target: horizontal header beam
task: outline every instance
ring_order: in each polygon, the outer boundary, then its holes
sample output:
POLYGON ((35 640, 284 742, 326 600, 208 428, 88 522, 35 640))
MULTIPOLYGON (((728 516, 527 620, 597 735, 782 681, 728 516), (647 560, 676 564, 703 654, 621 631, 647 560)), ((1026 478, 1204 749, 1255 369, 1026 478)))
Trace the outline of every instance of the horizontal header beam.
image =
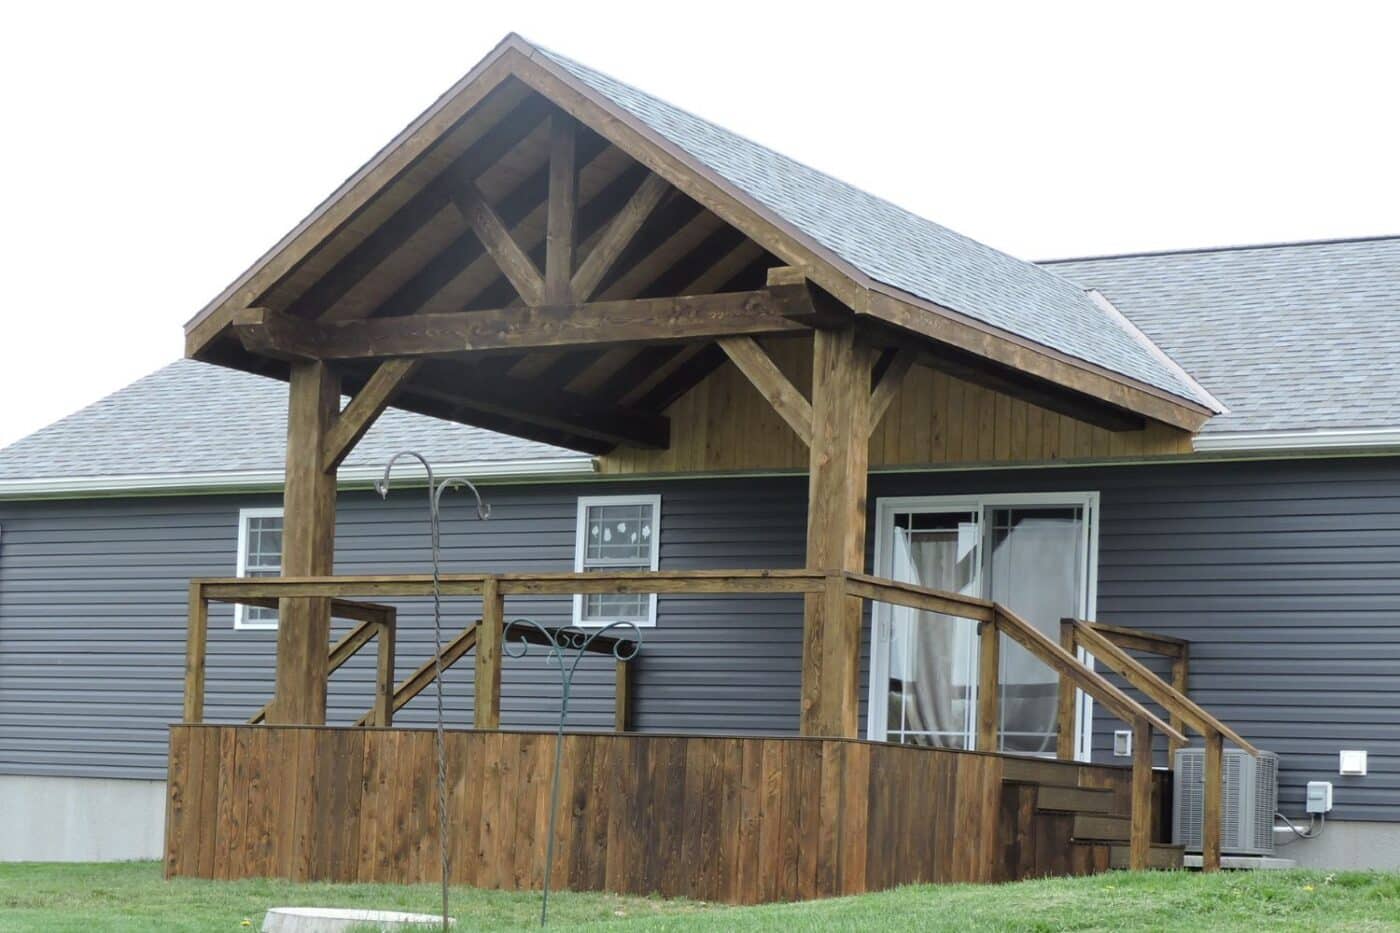
POLYGON ((733 293, 414 315, 325 323, 294 318, 267 308, 249 308, 235 316, 234 329, 248 351, 288 359, 354 359, 454 354, 485 351, 523 351, 554 348, 589 348, 634 343, 684 342, 736 336, 802 332, 807 328, 784 314, 786 305, 765 290, 733 293))

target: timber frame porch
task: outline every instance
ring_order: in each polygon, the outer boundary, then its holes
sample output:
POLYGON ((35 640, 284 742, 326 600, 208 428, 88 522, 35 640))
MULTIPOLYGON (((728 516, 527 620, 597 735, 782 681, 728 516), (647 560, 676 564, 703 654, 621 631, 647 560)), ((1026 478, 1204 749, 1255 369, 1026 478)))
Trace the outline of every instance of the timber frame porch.
MULTIPOLYGON (((431 835, 425 762, 397 753, 422 744, 414 732, 392 729, 394 712, 433 680, 433 658, 396 685, 394 610, 373 600, 429 594, 428 576, 334 576, 337 470, 388 405, 597 455, 602 471, 649 474, 805 470, 809 478, 805 569, 446 575, 443 594, 480 598, 483 615, 444 646, 446 665, 474 654, 477 731, 453 735, 469 772, 454 805, 469 837, 450 841, 474 883, 525 886, 536 876, 509 855, 539 835, 506 833, 487 800, 504 798, 512 755, 531 756, 538 740, 499 731, 503 625, 509 596, 594 593, 790 594, 804 605, 798 738, 567 737, 592 772, 572 771, 575 790, 597 785, 628 755, 645 809, 589 816, 594 842, 562 876, 579 885, 753 901, 848 892, 915 880, 986 880, 1154 863, 1152 734, 1182 744, 1188 727, 1206 735, 1211 779, 1205 811, 1219 816, 1221 741, 1249 744, 1113 646, 1113 631, 1067 619, 1058 642, 1004 606, 865 575, 868 468, 1181 454, 1218 406, 1131 336, 1101 300, 1006 255, 982 270, 1011 278, 982 296, 913 292, 881 279, 723 170, 626 106, 646 95, 611 93, 605 80, 512 35, 186 326, 186 356, 288 381, 289 389, 281 577, 192 582, 184 722, 173 729, 167 869, 172 874, 423 880, 434 870, 415 848, 431 835), (980 625, 978 748, 997 748, 999 652, 1005 635, 1059 674, 1062 743, 1081 690, 1130 726, 1137 740, 1131 770, 859 741, 859 660, 865 604, 882 601, 980 625), (202 725, 208 604, 217 600, 278 607, 275 693, 248 725, 202 725), (372 641, 378 652, 376 687, 357 728, 325 727, 329 674, 372 641), (717 882, 704 866, 741 864, 714 847, 758 825, 760 837, 790 823, 805 835, 759 845, 793 882, 765 888, 752 864, 717 882), (1069 309, 1075 326, 1116 349, 1011 327, 1032 303, 1069 309), (1084 648, 1169 712, 1163 720, 1078 659, 1084 648), (650 782, 683 760, 683 799, 662 799, 650 782), (946 807, 931 838, 910 821, 926 798, 946 807), (702 884, 685 872, 678 841, 695 832, 702 884), (656 879, 627 867, 658 852, 664 865, 656 879), (295 787, 290 821, 275 817, 283 784, 295 787), (334 616, 358 623, 337 645, 328 645, 334 616), (908 853, 908 871, 877 863, 884 850, 908 853), (306 769, 285 774, 290 747, 306 769)), ((629 678, 619 665, 617 729, 628 728, 629 678)), ((1205 866, 1218 866, 1218 819, 1207 819, 1205 866)), ((968 240, 946 258, 954 269, 985 254, 968 240)))

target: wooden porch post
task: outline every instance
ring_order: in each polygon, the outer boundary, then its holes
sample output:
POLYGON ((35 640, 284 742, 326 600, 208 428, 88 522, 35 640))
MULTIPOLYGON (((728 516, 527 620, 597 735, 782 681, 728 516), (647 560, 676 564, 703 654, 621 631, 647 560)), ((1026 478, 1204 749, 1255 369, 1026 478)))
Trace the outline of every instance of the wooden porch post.
POLYGON ((492 576, 482 581, 482 616, 477 628, 474 688, 474 726, 478 729, 498 729, 500 725, 500 711, 502 644, 504 625, 504 598, 501 592, 499 578, 492 576))
POLYGON ((1133 751, 1131 781, 1130 846, 1129 867, 1136 872, 1150 868, 1153 814, 1152 799, 1153 776, 1152 761, 1152 726, 1145 718, 1139 718, 1133 725, 1133 751))
MULTIPOLYGON (((814 331, 807 562, 808 568, 835 572, 864 570, 864 563, 872 355, 851 326, 839 329, 814 331)), ((822 594, 809 594, 805 600, 801 727, 803 735, 858 736, 858 673, 862 607, 861 600, 833 591, 840 579, 833 576, 822 594)))
MULTIPOLYGON (((283 531, 282 572, 284 576, 329 575, 333 570, 336 488, 336 468, 323 469, 325 441, 339 411, 340 381, 324 361, 294 362, 291 367, 283 531)), ((329 598, 294 597, 279 600, 275 697, 266 717, 270 724, 321 724, 325 723, 331 607, 329 598)))
MULTIPOLYGON (((1057 722, 1057 758, 1064 760, 1074 760, 1075 754, 1077 717, 1076 710, 1077 689, 1071 679, 1062 674, 1058 677, 1057 722)), ((1077 642, 1075 636, 1074 619, 1065 618, 1060 621, 1060 645, 1070 654, 1078 657, 1077 642)))
POLYGON ((982 623, 979 628, 979 671, 976 748, 980 751, 999 751, 999 737, 1001 717, 999 687, 1001 635, 994 618, 982 623))
POLYGON ((1204 792, 1202 834, 1202 871, 1218 871, 1221 866, 1221 837, 1223 782, 1223 737, 1219 731, 1210 731, 1205 736, 1204 792))

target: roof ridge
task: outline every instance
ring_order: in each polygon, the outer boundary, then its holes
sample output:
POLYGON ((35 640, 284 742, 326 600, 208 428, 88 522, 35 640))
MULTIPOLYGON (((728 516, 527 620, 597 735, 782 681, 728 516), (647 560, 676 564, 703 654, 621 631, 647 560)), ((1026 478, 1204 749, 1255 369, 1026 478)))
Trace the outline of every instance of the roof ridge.
POLYGON ((1400 233, 1348 237, 1326 238, 1313 240, 1279 241, 1260 243, 1143 251, 1064 257, 1032 261, 1034 265, 1045 266, 1069 263, 1181 255, 1207 254, 1290 248, 1299 248, 1330 245, 1400 240, 1400 233))

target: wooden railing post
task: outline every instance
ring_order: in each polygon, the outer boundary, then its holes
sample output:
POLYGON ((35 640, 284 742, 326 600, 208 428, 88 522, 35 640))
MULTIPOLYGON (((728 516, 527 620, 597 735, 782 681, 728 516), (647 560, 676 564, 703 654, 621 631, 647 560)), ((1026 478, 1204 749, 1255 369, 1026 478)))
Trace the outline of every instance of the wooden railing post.
POLYGON ((1000 662, 1000 632, 994 615, 992 619, 979 625, 979 667, 977 719, 978 723, 976 746, 978 750, 998 752, 998 739, 1000 724, 999 684, 1000 662))
POLYGON ((492 576, 482 580, 482 617, 476 636, 474 725, 479 729, 495 729, 500 727, 500 706, 502 643, 504 624, 504 598, 500 588, 499 578, 492 576))
POLYGON ((1202 832, 1202 871, 1219 871, 1221 860, 1221 846, 1223 779, 1223 737, 1219 731, 1210 731, 1205 736, 1204 798, 1202 832))
POLYGON ((204 597, 203 586, 199 581, 192 581, 189 587, 187 645, 183 713, 183 722, 188 723, 201 723, 203 719, 207 647, 208 613, 208 600, 204 597))
POLYGON ((616 663, 615 708, 615 731, 621 733, 629 731, 631 724, 631 673, 629 661, 618 659, 616 663))
MULTIPOLYGON (((1073 760, 1075 756, 1076 734, 1076 700, 1077 690, 1072 680, 1062 672, 1058 677, 1057 738, 1057 757, 1063 760, 1073 760)), ((1075 636, 1075 619, 1062 619, 1060 625, 1060 642, 1065 651, 1077 657, 1077 642, 1075 636)))
POLYGON ((374 720, 376 726, 389 727, 392 723, 395 686, 394 670, 395 660, 396 613, 392 609, 378 622, 378 633, 374 720))
POLYGON ((1133 723, 1133 751, 1131 787, 1130 868, 1136 871, 1145 870, 1150 867, 1151 841, 1153 817, 1152 794, 1152 726, 1145 718, 1140 717, 1133 723))
MULTIPOLYGON (((1179 646, 1178 653, 1173 659, 1171 665, 1172 687, 1183 696, 1189 696, 1188 690, 1189 682, 1189 648, 1185 643, 1179 646)), ((1174 769, 1177 750, 1181 748, 1183 744, 1173 739, 1168 742, 1168 767, 1174 769)), ((1173 714, 1171 718, 1171 724, 1179 730, 1183 730, 1183 720, 1179 715, 1173 714)))

